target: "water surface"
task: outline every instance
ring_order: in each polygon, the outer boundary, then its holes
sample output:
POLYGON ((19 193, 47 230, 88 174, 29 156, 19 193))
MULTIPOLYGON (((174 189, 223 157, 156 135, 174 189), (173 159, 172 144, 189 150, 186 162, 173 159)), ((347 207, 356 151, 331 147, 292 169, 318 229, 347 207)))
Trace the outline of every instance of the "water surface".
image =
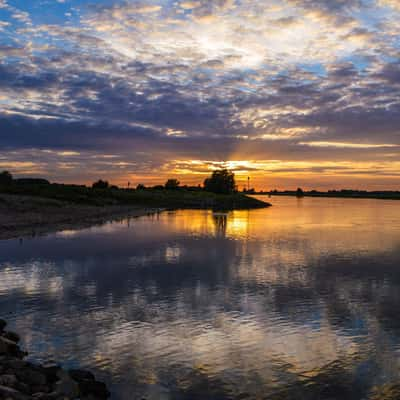
POLYGON ((353 399, 396 399, 400 394, 400 201, 273 197, 271 209, 232 212, 225 214, 199 210, 170 212, 155 216, 117 222, 78 231, 66 231, 42 237, 0 242, 0 312, 23 337, 23 343, 33 360, 57 359, 66 366, 88 368, 110 385, 115 399, 353 399))

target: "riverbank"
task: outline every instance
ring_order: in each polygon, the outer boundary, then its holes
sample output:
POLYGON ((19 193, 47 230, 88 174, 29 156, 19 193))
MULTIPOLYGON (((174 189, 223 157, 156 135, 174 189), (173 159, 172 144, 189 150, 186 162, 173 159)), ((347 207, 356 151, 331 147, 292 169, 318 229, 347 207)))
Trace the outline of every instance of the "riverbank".
POLYGON ((258 196, 284 196, 307 197, 337 198, 364 199, 392 200, 400 200, 400 192, 396 191, 384 191, 380 192, 376 191, 368 192, 369 191, 346 190, 342 190, 338 191, 334 190, 326 192, 321 192, 313 190, 314 191, 303 191, 300 196, 297 191, 274 191, 270 192, 254 193, 258 196))
POLYGON ((221 195, 205 192, 166 191, 146 190, 140 191, 108 190, 102 191, 78 187, 68 188, 49 185, 41 190, 28 190, 24 187, 24 193, 18 187, 15 193, 0 193, 0 239, 7 239, 40 235, 63 230, 84 228, 114 220, 137 217, 154 214, 166 209, 197 209, 235 209, 268 207, 270 204, 241 194, 221 195))
POLYGON ((106 400, 110 394, 105 384, 96 380, 94 376, 91 372, 80 370, 68 370, 62 369, 57 363, 49 363, 40 365, 23 360, 27 355, 18 344, 20 339, 18 334, 5 330, 7 325, 6 321, 0 319, 0 399, 11 400, 67 400, 71 399, 92 400, 106 400))
POLYGON ((97 206, 85 204, 77 204, 53 199, 38 197, 0 194, 0 239, 8 239, 20 237, 35 236, 62 230, 75 229, 80 229, 104 223, 111 220, 116 220, 122 218, 133 218, 153 214, 162 211, 162 209, 156 208, 151 208, 128 205, 111 205, 97 206))

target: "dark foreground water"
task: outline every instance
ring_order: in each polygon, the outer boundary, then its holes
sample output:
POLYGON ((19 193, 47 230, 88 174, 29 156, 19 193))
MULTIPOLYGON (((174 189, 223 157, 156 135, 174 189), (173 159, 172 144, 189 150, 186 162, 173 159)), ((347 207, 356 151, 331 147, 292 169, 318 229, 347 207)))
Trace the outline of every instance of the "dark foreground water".
POLYGON ((269 200, 275 205, 271 209, 214 214, 210 211, 179 211, 77 231, 66 231, 44 237, 0 242, 0 315, 10 321, 11 327, 20 332, 33 360, 56 359, 69 366, 88 368, 110 384, 115 399, 352 399, 398 399, 400 395, 400 241, 400 202, 371 200, 327 199, 276 197, 269 200))

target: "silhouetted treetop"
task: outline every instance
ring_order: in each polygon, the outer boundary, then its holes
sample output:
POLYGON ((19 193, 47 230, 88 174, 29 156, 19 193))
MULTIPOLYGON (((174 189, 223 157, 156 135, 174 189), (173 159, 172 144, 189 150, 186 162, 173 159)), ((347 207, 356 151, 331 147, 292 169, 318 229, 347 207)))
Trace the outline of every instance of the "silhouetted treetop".
POLYGON ((0 173, 0 184, 3 185, 8 185, 12 184, 13 178, 10 172, 8 171, 4 171, 0 173))
POLYGON ((166 183, 165 184, 165 188, 169 190, 174 190, 178 188, 180 184, 180 182, 176 179, 168 179, 166 183))
POLYGON ((92 184, 92 188, 97 189, 106 189, 110 186, 109 185, 108 181, 104 181, 100 179, 92 184))
POLYGON ((204 188, 206 191, 223 194, 229 194, 235 192, 236 190, 235 178, 234 173, 226 169, 220 169, 222 170, 217 170, 213 172, 211 177, 206 179, 204 182, 204 188))

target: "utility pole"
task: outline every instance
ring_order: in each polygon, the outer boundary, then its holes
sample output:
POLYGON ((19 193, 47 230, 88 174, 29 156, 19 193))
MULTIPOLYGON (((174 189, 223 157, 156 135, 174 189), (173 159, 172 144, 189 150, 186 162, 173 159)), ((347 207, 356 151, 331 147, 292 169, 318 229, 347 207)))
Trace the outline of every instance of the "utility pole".
POLYGON ((248 179, 248 191, 250 191, 250 177, 246 178, 248 179))

